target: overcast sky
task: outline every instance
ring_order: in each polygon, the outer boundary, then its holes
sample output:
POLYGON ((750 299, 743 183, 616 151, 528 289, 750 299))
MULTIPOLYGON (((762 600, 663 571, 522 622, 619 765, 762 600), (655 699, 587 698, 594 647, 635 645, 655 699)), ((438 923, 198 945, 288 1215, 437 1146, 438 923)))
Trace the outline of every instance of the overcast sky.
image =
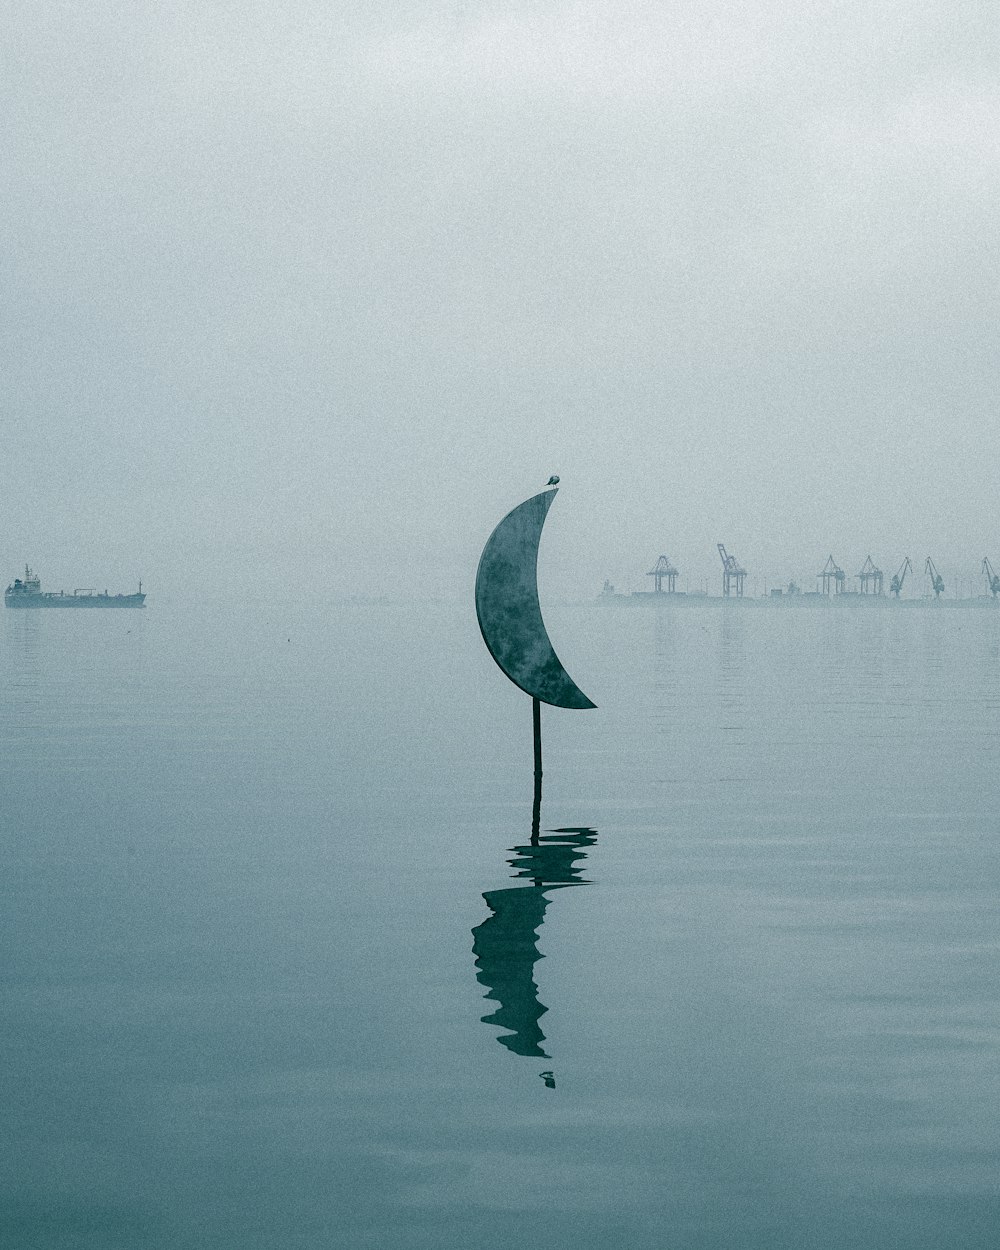
POLYGON ((469 591, 480 547, 499 516, 559 472, 564 486, 546 529, 545 568, 554 594, 596 594, 604 578, 638 587, 662 550, 693 580, 717 575, 721 540, 760 578, 817 572, 831 552, 853 575, 869 551, 887 569, 927 554, 971 577, 985 552, 1000 563, 997 391, 997 206, 1000 201, 1000 10, 994 0, 690 3, 402 3, 391 5, 195 0, 2 3, 2 424, 5 472, 0 507, 3 580, 29 559, 51 588, 90 583, 176 588, 186 572, 261 591, 285 569, 301 582, 360 592, 469 591))

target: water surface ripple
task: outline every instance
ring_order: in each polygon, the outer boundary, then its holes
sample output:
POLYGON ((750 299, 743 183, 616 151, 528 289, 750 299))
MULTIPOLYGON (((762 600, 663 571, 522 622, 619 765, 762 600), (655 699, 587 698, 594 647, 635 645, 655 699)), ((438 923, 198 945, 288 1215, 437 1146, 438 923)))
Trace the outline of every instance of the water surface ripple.
POLYGON ((151 598, 144 613, 6 613, 0 630, 3 892, 3 1162, 0 1243, 24 1250, 363 1248, 437 1250, 658 1248, 993 1248, 1000 1226, 997 785, 1000 612, 943 605, 739 603, 546 606, 556 650, 599 705, 597 712, 542 711, 546 774, 541 837, 531 840, 531 703, 498 674, 481 644, 471 605, 302 603, 245 609, 151 598))

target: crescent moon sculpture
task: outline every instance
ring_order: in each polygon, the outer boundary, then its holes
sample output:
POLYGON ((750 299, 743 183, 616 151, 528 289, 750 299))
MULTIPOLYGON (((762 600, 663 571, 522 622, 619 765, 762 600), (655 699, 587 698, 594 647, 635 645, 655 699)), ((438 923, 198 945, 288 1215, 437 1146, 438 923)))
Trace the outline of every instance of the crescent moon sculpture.
POLYGON ((487 648, 506 677, 535 700, 567 709, 592 709, 596 706, 572 680, 554 651, 542 618, 537 589, 537 554, 543 526, 557 489, 543 491, 522 503, 501 520, 486 543, 478 567, 475 592, 478 621, 487 648))

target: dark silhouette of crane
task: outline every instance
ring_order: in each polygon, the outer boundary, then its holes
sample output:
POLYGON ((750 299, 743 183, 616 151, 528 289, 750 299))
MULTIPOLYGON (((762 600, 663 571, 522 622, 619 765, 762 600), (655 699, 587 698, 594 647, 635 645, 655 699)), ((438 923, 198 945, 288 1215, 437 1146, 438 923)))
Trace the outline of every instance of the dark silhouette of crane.
POLYGON ((723 566, 723 595, 728 598, 731 593, 731 588, 735 588, 735 597, 743 597, 743 583, 747 571, 738 562, 734 556, 727 554, 724 544, 720 543, 717 545, 723 566))
POLYGON ((818 575, 822 580, 822 594, 829 595, 833 586, 833 593, 840 594, 844 589, 847 574, 836 563, 831 554, 828 559, 827 563, 818 575))
POLYGON ((678 571, 671 563, 668 557, 661 554, 654 569, 646 575, 654 577, 655 593, 662 593, 662 580, 667 579, 667 593, 675 593, 676 580, 678 576, 678 571))
POLYGON ((987 583, 987 589, 992 595, 994 599, 1000 594, 1000 576, 994 570, 988 558, 984 557, 981 570, 985 575, 987 583))
POLYGON ((939 574, 931 558, 928 556, 925 563, 925 573, 930 579, 930 584, 936 599, 944 592, 945 586, 943 577, 939 574))
POLYGON ((879 596, 883 594, 883 571, 875 566, 869 554, 858 576, 862 595, 872 593, 879 596))
POLYGON ((913 567, 909 557, 907 556, 900 568, 890 581, 890 591, 898 600, 903 584, 904 584, 907 571, 913 573, 913 567))

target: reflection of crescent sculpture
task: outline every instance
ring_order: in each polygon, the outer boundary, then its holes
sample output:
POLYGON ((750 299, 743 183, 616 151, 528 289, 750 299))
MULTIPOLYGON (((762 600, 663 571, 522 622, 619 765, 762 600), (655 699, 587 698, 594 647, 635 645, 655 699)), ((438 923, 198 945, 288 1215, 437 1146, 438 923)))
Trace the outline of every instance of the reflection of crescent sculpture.
POLYGON ((588 709, 596 707, 571 679, 555 653, 542 620, 537 587, 537 556, 542 527, 557 490, 542 491, 515 508, 498 524, 482 552, 476 579, 476 608, 483 639, 497 664, 513 683, 539 701, 563 708, 588 709))
POLYGON ((559 828, 527 845, 512 848, 515 857, 507 862, 515 869, 513 877, 530 879, 531 885, 488 891, 482 895, 492 914, 472 931, 478 981, 488 989, 484 996, 500 1005, 482 1021, 510 1031, 497 1036, 497 1041, 517 1055, 547 1057, 540 1020, 548 1009, 540 1002, 533 967, 543 957, 536 944, 552 890, 588 884, 582 873, 587 850, 597 842, 597 831, 588 827, 559 828))

